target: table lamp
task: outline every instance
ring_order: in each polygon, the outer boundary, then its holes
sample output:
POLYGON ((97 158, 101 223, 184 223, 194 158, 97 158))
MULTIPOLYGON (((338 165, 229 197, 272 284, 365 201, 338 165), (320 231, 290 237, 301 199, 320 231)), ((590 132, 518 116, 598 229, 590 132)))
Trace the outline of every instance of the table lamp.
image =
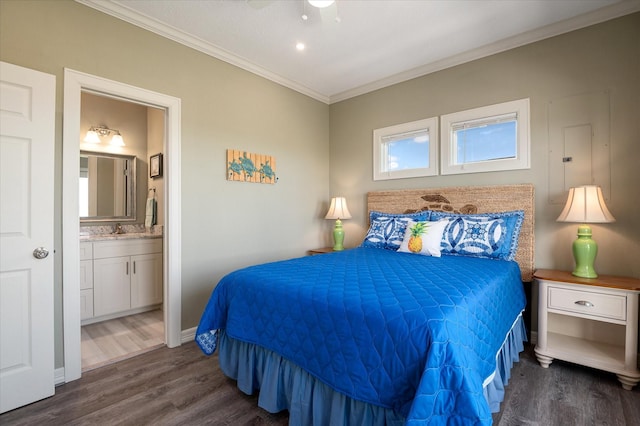
POLYGON ((336 220, 333 232, 334 244, 333 251, 339 251, 344 250, 343 244, 344 238, 344 231, 342 225, 341 219, 350 219, 351 215, 349 211, 344 197, 336 197, 332 198, 329 210, 324 219, 334 219, 336 220))
POLYGON ((573 253, 576 265, 572 275, 584 278, 597 278, 597 274, 594 268, 594 263, 597 253, 597 243, 591 238, 592 234, 591 227, 586 223, 604 223, 615 222, 615 219, 606 206, 600 186, 586 185, 573 188, 570 188, 566 204, 557 221, 562 222, 574 222, 582 224, 578 227, 578 237, 573 244, 573 253))

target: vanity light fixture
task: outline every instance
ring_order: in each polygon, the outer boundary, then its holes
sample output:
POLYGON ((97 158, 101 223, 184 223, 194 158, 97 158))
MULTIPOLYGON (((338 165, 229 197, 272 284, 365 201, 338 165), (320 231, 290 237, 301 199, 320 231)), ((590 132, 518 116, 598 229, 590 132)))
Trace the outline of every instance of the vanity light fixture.
POLYGON ((84 140, 84 142, 88 143, 97 144, 101 143, 101 141, 97 132, 91 128, 86 134, 84 140))
POLYGON ((125 146, 123 139, 119 132, 118 132, 111 138, 110 143, 112 145, 121 147, 125 146))
POLYGON ((92 126, 86 134, 83 142, 97 144, 101 143, 101 137, 104 137, 113 134, 113 135, 109 143, 114 146, 118 146, 120 147, 125 146, 123 139, 119 131, 114 129, 110 129, 106 127, 102 126, 92 126))

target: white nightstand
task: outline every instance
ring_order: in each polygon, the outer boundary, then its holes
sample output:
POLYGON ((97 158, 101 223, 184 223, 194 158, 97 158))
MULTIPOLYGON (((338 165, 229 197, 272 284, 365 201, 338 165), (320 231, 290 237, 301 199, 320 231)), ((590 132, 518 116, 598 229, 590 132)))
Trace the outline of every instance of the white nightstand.
POLYGON ((594 279, 586 279, 573 276, 570 272, 551 270, 537 270, 534 275, 539 285, 538 318, 538 337, 535 352, 538 360, 542 367, 547 368, 555 358, 615 373, 624 389, 631 390, 640 380, 640 372, 637 365, 638 331, 638 295, 640 291, 640 279, 609 276, 600 276, 594 279))

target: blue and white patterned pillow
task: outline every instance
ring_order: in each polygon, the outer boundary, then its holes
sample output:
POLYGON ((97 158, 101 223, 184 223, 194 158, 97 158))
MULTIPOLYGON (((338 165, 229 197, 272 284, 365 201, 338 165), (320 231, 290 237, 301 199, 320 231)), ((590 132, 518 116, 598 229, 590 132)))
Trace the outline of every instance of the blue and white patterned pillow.
POLYGON ((370 225, 367 233, 360 247, 365 247, 378 248, 396 251, 400 246, 403 240, 407 224, 410 220, 419 221, 425 221, 429 220, 429 211, 425 211, 408 214, 393 214, 374 211, 370 211, 370 225))
POLYGON ((524 211, 518 210, 509 212, 465 215, 434 211, 431 212, 431 220, 448 219, 449 223, 445 229, 441 243, 441 253, 459 255, 482 257, 514 261, 518 246, 518 239, 524 216, 524 211))

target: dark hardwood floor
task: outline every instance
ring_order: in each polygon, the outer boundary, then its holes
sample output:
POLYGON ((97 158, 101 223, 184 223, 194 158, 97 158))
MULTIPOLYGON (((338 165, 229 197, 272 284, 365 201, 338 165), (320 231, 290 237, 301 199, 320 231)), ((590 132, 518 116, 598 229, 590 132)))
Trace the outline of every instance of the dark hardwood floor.
POLYGON ((0 425, 195 425, 288 425, 288 414, 273 415, 257 407, 257 396, 247 396, 238 390, 234 381, 225 377, 218 368, 217 356, 206 357, 194 343, 189 343, 170 350, 165 347, 113 364, 84 373, 82 379, 57 387, 54 396, 0 416, 0 425))
MULTIPOLYGON (((85 373, 81 379, 58 387, 55 396, 0 416, 0 424, 5 425, 266 425, 288 425, 288 413, 271 414, 257 407, 257 397, 245 395, 237 389, 235 382, 223 376, 218 367, 217 358, 204 356, 193 342, 174 349, 164 347, 142 355, 85 373)), ((501 411, 493 416, 494 424, 501 426, 532 425, 545 426, 640 425, 640 388, 624 392, 614 375, 557 361, 548 369, 542 369, 536 362, 531 345, 526 348, 519 363, 515 364, 501 411)))
POLYGON ((514 365, 511 378, 506 390, 500 413, 493 414, 494 424, 501 426, 515 426, 524 425, 547 426, 630 426, 640 425, 640 386, 636 386, 632 391, 624 390, 614 374, 555 360, 548 369, 541 368, 535 357, 532 345, 526 345, 525 351, 521 354, 520 361, 514 365))

